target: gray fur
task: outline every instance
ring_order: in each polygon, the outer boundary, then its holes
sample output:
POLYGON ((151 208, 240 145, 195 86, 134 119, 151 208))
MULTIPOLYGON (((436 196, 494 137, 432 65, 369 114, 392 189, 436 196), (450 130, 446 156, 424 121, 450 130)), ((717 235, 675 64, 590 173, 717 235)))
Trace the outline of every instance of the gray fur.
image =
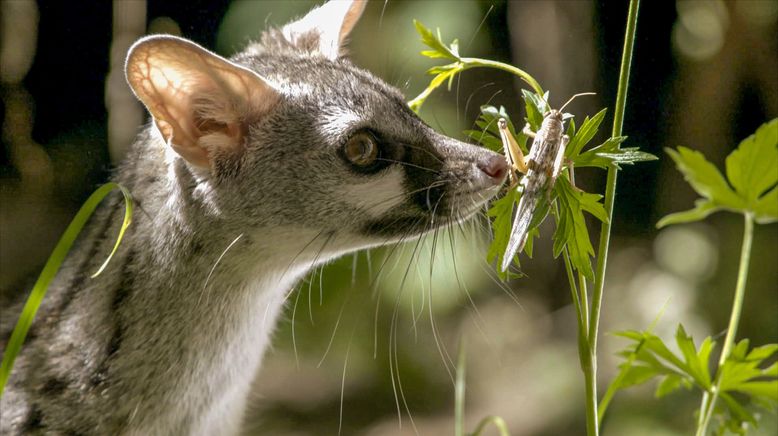
MULTIPOLYGON (((114 179, 131 191, 137 206, 133 221, 114 259, 100 277, 89 279, 110 250, 121 223, 122 201, 116 194, 94 218, 50 288, 20 356, 0 404, 0 434, 30 434, 233 434, 239 432, 250 386, 288 292, 312 267, 353 251, 401 240, 468 217, 498 190, 505 173, 490 178, 479 166, 496 165, 497 154, 436 134, 408 109, 400 92, 342 58, 333 60, 282 40, 281 31, 269 31, 262 40, 231 60, 279 86, 283 97, 268 115, 248 126, 244 153, 237 156, 215 152, 210 172, 194 168, 167 147, 151 125, 146 127, 114 179), (401 151, 399 160, 375 174, 356 173, 339 154, 339 148, 355 130, 369 128, 401 151), (370 195, 372 189, 387 191, 395 179, 401 181, 400 189, 392 197, 370 195)), ((3 314, 2 349, 21 307, 16 305, 3 314)))

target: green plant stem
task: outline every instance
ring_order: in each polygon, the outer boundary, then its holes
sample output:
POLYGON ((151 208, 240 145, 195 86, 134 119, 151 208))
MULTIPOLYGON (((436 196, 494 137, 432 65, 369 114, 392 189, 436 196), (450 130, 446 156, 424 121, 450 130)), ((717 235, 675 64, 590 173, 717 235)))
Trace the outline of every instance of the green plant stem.
POLYGON ((478 425, 474 431, 470 436, 479 436, 488 424, 493 424, 497 429, 500 436, 510 436, 507 425, 501 417, 497 416, 486 416, 478 425))
MULTIPOLYGON (((589 346, 588 361, 583 367, 586 381, 587 431, 588 436, 595 436, 599 434, 597 404, 597 389, 596 382, 597 360, 596 354, 600 313, 602 302, 613 211, 614 207, 618 168, 612 164, 608 169, 605 194, 604 205, 608 219, 601 226, 600 238, 597 256, 597 263, 587 337, 589 346)), ((630 0, 625 35, 614 115, 612 137, 621 136, 625 111, 627 94, 637 23, 639 4, 639 0, 630 0)))
POLYGON ((485 67, 498 69, 508 72, 517 76, 527 83, 538 95, 543 96, 544 92, 539 83, 528 73, 512 65, 487 59, 475 58, 461 58, 460 60, 464 65, 463 70, 479 67, 485 67))
POLYGON ((753 239, 754 219, 752 213, 746 213, 744 217, 745 223, 744 233, 735 292, 730 318, 724 343, 718 364, 718 368, 715 380, 710 390, 704 393, 700 409, 698 425, 696 436, 705 436, 713 413, 720 388, 721 378, 721 369, 728 358, 735 340, 742 310, 750 260, 753 239))

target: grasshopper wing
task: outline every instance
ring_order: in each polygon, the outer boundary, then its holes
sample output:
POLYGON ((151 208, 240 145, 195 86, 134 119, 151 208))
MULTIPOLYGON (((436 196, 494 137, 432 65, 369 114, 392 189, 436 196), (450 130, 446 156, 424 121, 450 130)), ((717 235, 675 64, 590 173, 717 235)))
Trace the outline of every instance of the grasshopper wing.
POLYGON ((508 245, 505 253, 503 257, 502 270, 503 272, 507 270, 516 254, 522 250, 526 242, 530 224, 537 204, 537 196, 531 195, 530 191, 526 191, 522 196, 519 203, 514 220, 508 245))

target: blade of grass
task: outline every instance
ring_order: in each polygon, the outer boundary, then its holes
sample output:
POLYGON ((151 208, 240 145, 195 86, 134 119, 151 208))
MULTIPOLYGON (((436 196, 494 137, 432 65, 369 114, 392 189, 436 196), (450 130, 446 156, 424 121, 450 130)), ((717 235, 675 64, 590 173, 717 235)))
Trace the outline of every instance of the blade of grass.
POLYGON ((125 214, 123 223, 112 251, 97 272, 90 277, 95 277, 102 272, 115 253, 124 234, 126 229, 130 225, 133 206, 131 196, 128 190, 117 183, 109 182, 97 189, 86 201, 66 229, 49 258, 35 284, 24 306, 23 310, 8 342, 0 367, 0 396, 1 398, 13 367, 14 362, 20 351, 30 327, 52 280, 56 275, 77 237, 99 204, 109 193, 118 188, 123 194, 125 202, 125 214))

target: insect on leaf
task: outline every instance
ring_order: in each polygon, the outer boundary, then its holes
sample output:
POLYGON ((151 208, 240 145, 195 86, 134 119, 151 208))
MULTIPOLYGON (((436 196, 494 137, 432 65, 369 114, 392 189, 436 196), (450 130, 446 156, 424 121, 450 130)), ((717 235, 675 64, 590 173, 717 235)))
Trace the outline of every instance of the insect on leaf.
MULTIPOLYGON (((504 196, 493 203, 487 214, 492 220, 493 239, 487 253, 487 259, 490 263, 496 261, 498 265, 502 264, 505 251, 509 241, 512 223, 512 212, 518 203, 521 195, 517 190, 512 189, 504 196)), ((504 281, 508 276, 498 269, 498 274, 504 281)))

